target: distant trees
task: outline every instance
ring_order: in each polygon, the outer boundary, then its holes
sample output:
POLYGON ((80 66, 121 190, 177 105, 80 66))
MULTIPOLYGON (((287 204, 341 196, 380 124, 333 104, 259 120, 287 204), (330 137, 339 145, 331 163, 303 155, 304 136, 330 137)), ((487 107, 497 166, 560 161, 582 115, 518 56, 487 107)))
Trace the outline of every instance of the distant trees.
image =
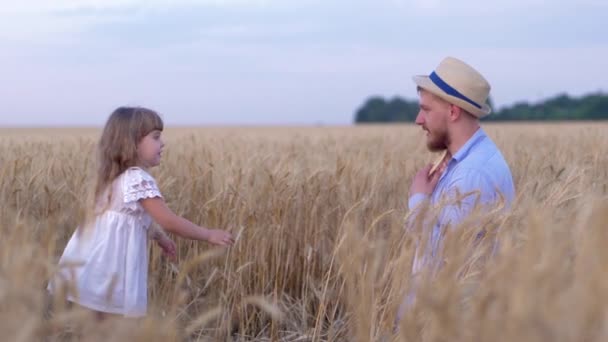
POLYGON ((595 94, 591 94, 578 98, 571 97, 566 94, 562 94, 537 104, 531 104, 524 102, 517 103, 512 106, 504 108, 494 115, 488 116, 487 121, 494 121, 533 120, 601 120, 608 119, 608 95, 599 93, 595 94))
POLYGON ((355 122, 387 122, 410 121, 414 121, 418 111, 418 102, 412 102, 396 97, 388 101, 378 96, 369 98, 366 102, 356 113, 355 122))
MULTIPOLYGON (((492 114, 482 120, 487 121, 546 120, 603 120, 608 119, 608 95, 599 92, 575 98, 566 94, 562 94, 535 104, 524 102, 515 103, 514 105, 505 107, 495 112, 494 107, 492 114)), ((388 122, 414 122, 419 109, 418 100, 410 101, 397 97, 387 100, 379 96, 372 96, 355 112, 355 123, 388 122)), ((493 107, 491 98, 488 103, 493 107)))

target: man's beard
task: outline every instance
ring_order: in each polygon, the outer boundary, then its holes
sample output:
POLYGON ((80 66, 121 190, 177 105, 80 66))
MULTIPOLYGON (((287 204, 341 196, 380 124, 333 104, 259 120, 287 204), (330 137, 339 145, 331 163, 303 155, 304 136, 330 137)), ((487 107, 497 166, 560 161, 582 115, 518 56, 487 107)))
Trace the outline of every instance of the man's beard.
POLYGON ((449 142, 449 138, 446 130, 433 132, 429 131, 429 135, 427 138, 427 148, 432 152, 437 152, 441 151, 446 150, 449 142))

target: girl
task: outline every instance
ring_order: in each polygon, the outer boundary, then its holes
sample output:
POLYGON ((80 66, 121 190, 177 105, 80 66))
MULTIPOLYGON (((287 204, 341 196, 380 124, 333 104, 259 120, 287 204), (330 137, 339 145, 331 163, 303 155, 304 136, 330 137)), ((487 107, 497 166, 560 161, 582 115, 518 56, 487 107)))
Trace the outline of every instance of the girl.
POLYGON ((150 227, 153 220, 168 231, 184 238, 207 241, 220 246, 227 246, 234 243, 234 239, 228 232, 200 227, 185 219, 174 214, 166 205, 153 177, 146 170, 159 165, 164 144, 161 138, 164 123, 157 113, 145 108, 120 107, 113 112, 105 125, 98 147, 98 168, 91 213, 82 228, 76 230, 69 241, 59 262, 60 270, 54 280, 49 283, 48 289, 51 293, 59 291, 59 287, 70 283, 75 287, 67 295, 68 300, 96 312, 100 318, 105 314, 114 314, 130 317, 141 317, 147 313, 147 276, 148 268, 147 235, 151 236, 169 257, 175 258, 176 246, 162 231, 154 231, 150 227))

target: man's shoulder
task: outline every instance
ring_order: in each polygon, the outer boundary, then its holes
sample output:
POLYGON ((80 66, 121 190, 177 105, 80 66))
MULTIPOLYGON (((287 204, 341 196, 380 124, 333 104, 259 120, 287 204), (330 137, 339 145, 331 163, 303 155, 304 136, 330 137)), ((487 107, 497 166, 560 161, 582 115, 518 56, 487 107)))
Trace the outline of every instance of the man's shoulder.
POLYGON ((512 197, 514 190, 513 179, 509 165, 498 148, 490 146, 479 153, 473 153, 456 165, 454 169, 453 178, 460 180, 461 187, 479 189, 483 191, 493 192, 497 189, 505 193, 508 198, 512 197))
POLYGON ((464 159, 457 163, 454 169, 454 174, 462 178, 477 179, 480 181, 486 181, 492 183, 496 183, 496 182, 506 178, 511 179, 511 170, 506 160, 501 152, 492 141, 490 141, 469 155, 464 159))
POLYGON ((465 159, 457 163, 454 169, 455 172, 460 174, 487 175, 505 172, 510 172, 509 167, 506 161, 500 152, 497 150, 491 153, 470 155, 465 159))
POLYGON ((498 170, 503 169, 507 172, 509 169, 508 164, 503 155, 498 147, 487 135, 478 145, 472 153, 470 153, 462 160, 457 164, 461 169, 477 170, 481 171, 494 168, 498 170))

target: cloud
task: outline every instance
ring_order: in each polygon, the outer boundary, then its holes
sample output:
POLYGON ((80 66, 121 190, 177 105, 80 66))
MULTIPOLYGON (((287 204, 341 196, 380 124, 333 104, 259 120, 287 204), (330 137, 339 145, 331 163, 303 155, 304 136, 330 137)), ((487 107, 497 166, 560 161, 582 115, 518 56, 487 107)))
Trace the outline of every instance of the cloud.
POLYGON ((231 38, 252 36, 252 30, 256 32, 262 31, 282 35, 281 31, 274 28, 277 23, 280 29, 283 14, 294 17, 300 8, 309 6, 308 15, 315 12, 316 8, 309 5, 319 0, 301 0, 292 3, 276 0, 93 0, 31 0, 22 2, 10 2, 0 7, 0 40, 51 43, 69 40, 82 33, 92 33, 94 36, 76 37, 83 40, 89 40, 101 37, 109 38, 113 36, 119 40, 125 40, 137 35, 136 45, 139 41, 151 41, 150 37, 163 36, 174 34, 181 41, 198 31, 203 35, 217 36, 222 32, 231 38), (149 38, 141 38, 147 34, 149 38))
POLYGON ((25 0, 23 1, 11 1, 4 3, 0 7, 0 40, 9 41, 34 41, 52 43, 66 40, 66 35, 82 32, 92 27, 103 25, 112 22, 123 22, 132 20, 150 13, 160 13, 177 9, 200 8, 218 9, 225 8, 265 8, 279 2, 275 0, 25 0))
POLYGON ((560 13, 569 13, 574 10, 579 10, 592 9, 597 10, 608 9, 608 1, 602 0, 582 0, 578 1, 564 0, 495 0, 490 2, 483 0, 462 0, 458 1, 446 0, 390 0, 391 3, 400 9, 430 16, 448 16, 453 17, 457 16, 468 17, 473 17, 485 15, 505 15, 533 13, 541 13, 544 15, 560 13))
POLYGON ((89 9, 98 10, 102 10, 122 8, 154 8, 158 9, 165 8, 172 8, 184 6, 190 6, 243 7, 250 7, 267 6, 277 0, 27 0, 25 1, 16 1, 8 2, 0 7, 0 14, 5 13, 39 13, 89 9))
POLYGON ((454 55, 472 63, 491 78, 496 105, 553 95, 558 91, 586 92, 606 85, 606 79, 597 74, 606 69, 608 38, 604 33, 606 2, 587 0, 569 3, 563 0, 548 1, 498 0, 488 3, 477 0, 332 0, 200 1, 186 0, 168 1, 118 0, 40 1, 6 3, 0 10, 0 42, 3 48, 0 57, 0 92, 6 100, 5 112, 13 113, 14 120, 60 120, 68 124, 84 112, 106 113, 116 104, 129 103, 149 105, 174 115, 175 122, 211 121, 252 122, 327 120, 344 123, 350 120, 352 110, 371 94, 414 96, 410 75, 430 72, 445 55, 454 55))

